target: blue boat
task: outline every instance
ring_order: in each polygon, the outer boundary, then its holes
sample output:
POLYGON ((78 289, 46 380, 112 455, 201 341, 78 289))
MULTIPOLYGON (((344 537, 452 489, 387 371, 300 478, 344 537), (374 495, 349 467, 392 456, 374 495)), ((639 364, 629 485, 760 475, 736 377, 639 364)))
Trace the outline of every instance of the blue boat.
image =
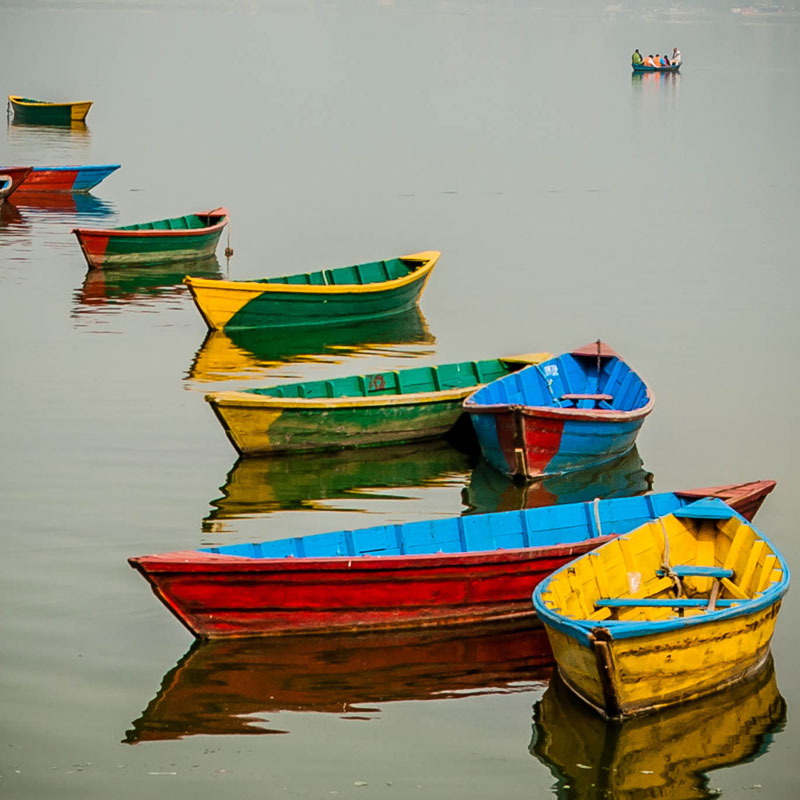
POLYGON ((599 341, 489 383, 468 397, 463 408, 470 416, 484 457, 496 469, 505 474, 530 480, 592 467, 618 459, 634 447, 638 431, 653 407, 654 397, 646 384, 607 344, 599 341))
POLYGON ((473 624, 502 621, 528 621, 534 616, 530 595, 541 580, 570 560, 649 521, 671 513, 700 496, 723 498, 747 513, 754 514, 775 483, 766 481, 671 493, 665 493, 490 514, 426 520, 253 543, 217 546, 130 558, 128 562, 144 576, 159 599, 195 635, 201 638, 298 633, 328 633, 360 630, 473 624))
POLYGON ((87 192, 97 185, 108 176, 120 168, 119 164, 99 165, 38 166, 33 168, 19 187, 17 191, 21 193, 30 192, 87 192))

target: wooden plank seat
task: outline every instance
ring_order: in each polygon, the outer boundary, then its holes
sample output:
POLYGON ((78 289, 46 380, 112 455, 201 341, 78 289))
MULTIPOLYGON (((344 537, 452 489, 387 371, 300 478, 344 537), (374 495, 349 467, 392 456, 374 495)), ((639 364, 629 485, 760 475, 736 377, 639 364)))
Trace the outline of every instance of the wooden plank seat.
POLYGON ((592 400, 610 402, 613 400, 613 396, 606 394, 592 394, 570 393, 565 393, 560 396, 559 400, 569 400, 573 401, 586 400, 592 400))
MULTIPOLYGON (((729 578, 733 577, 734 571, 730 569, 709 566, 687 565, 677 565, 670 567, 670 572, 679 578, 690 577, 729 578)), ((667 574, 667 570, 659 569, 657 575, 662 576, 667 574)))
MULTIPOLYGON (((648 607, 662 607, 683 608, 706 607, 710 600, 701 598, 606 598, 597 600, 594 605, 598 608, 648 607)), ((719 599, 715 601, 717 607, 727 607, 742 601, 734 599, 719 599)))

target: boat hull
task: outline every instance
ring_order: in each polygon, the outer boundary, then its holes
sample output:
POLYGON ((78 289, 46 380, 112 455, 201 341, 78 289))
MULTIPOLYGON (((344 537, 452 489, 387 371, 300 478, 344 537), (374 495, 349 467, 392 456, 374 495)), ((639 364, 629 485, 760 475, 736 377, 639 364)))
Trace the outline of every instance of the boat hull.
POLYGON ((780 601, 755 613, 649 636, 620 639, 594 638, 587 647, 566 634, 548 627, 548 634, 559 671, 566 684, 580 697, 605 716, 611 718, 629 717, 690 701, 746 679, 760 670, 769 657, 771 640, 780 606, 780 601))
MULTIPOLYGON (((605 524, 598 524, 606 512, 591 503, 493 515, 460 517, 445 522, 451 543, 475 541, 473 550, 416 554, 415 547, 427 547, 434 525, 424 522, 407 535, 401 555, 330 556, 330 548, 307 537, 291 541, 296 557, 252 557, 195 550, 130 558, 128 563, 146 578, 157 597, 197 638, 339 632, 378 629, 468 625, 507 621, 529 626, 537 620, 529 597, 540 581, 571 560, 661 514, 686 502, 674 493, 611 501, 605 524), (516 542, 523 540, 534 546, 520 547, 516 542), (524 533, 519 539, 516 531, 521 524, 524 533), (322 556, 312 554, 325 546, 322 556)), ((390 532, 377 529, 332 534, 353 553, 356 541, 381 543, 399 536, 393 525, 390 532)), ((736 496, 750 493, 734 486, 727 497, 735 508, 736 496)), ((761 490, 766 496, 774 484, 765 481, 761 490)), ((262 545, 247 545, 247 551, 261 550, 262 545)))
POLYGON ((402 313, 417 306, 439 254, 426 253, 409 256, 402 259, 426 262, 406 278, 379 283, 347 286, 304 286, 233 281, 211 281, 189 277, 185 279, 197 307, 211 330, 258 328, 315 327, 373 320, 402 313))
POLYGON ((10 177, 12 182, 10 190, 6 193, 5 197, 9 198, 20 188, 32 171, 33 167, 0 167, 0 174, 10 177))
POLYGON ((644 421, 644 415, 637 415, 632 418, 615 421, 588 414, 583 418, 536 411, 521 407, 511 407, 488 413, 471 412, 470 416, 486 460, 497 470, 507 475, 533 479, 564 474, 611 462, 625 455, 634 447, 638 433, 644 421))
POLYGON ((35 167, 27 177, 20 191, 25 192, 88 192, 120 167, 120 165, 88 165, 82 166, 48 167, 35 167))
POLYGON ((675 73, 679 71, 681 63, 667 67, 653 67, 641 65, 636 65, 632 64, 633 73, 675 73))
POLYGON ((14 121, 18 122, 38 124, 69 125, 73 122, 84 121, 92 104, 90 101, 63 103, 54 103, 39 101, 26 100, 22 98, 16 98, 12 96, 9 99, 14 112, 14 121))
POLYGON ((97 269, 107 266, 140 265, 159 265, 207 258, 214 255, 223 230, 228 223, 227 213, 223 208, 217 212, 204 212, 197 216, 208 216, 218 220, 204 228, 174 229, 147 229, 141 230, 119 229, 73 229, 89 267, 97 269))
POLYGON ((373 399, 373 403, 365 404, 343 402, 337 405, 310 404, 303 407, 288 407, 277 400, 273 403, 260 403, 243 398, 241 393, 222 393, 207 398, 234 447, 243 455, 260 455, 331 450, 405 443, 444 436, 462 416, 462 400, 473 388, 457 392, 441 392, 439 398, 428 396, 415 401, 389 403, 386 397, 373 399))

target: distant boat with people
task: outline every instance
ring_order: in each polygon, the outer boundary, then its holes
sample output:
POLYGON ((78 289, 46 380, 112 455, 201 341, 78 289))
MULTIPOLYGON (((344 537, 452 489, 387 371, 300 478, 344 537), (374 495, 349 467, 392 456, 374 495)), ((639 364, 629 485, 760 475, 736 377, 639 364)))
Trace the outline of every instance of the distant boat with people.
POLYGON ((631 64, 634 72, 678 72, 682 64, 682 59, 679 49, 675 47, 671 56, 657 54, 653 55, 642 56, 638 48, 634 52, 631 58, 631 64))

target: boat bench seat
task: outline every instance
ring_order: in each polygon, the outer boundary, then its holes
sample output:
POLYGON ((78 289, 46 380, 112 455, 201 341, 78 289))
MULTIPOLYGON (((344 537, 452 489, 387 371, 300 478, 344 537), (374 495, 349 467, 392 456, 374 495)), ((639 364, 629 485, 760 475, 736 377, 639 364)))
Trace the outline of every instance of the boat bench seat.
POLYGON ((592 394, 570 393, 565 393, 560 396, 559 400, 591 400, 611 402, 613 399, 613 395, 603 394, 592 394))
MULTIPOLYGON (((708 605, 709 600, 701 598, 608 598, 595 601, 595 607, 602 608, 645 607, 663 607, 684 608, 703 607, 708 605)), ((719 599, 715 601, 717 607, 727 607, 742 601, 733 599, 719 599)))
MULTIPOLYGON (((670 568, 671 573, 678 577, 698 577, 721 578, 729 578, 733 577, 734 571, 731 569, 727 569, 719 567, 692 565, 675 565, 670 568)), ((661 569, 656 573, 660 576, 667 574, 665 570, 661 569)))

